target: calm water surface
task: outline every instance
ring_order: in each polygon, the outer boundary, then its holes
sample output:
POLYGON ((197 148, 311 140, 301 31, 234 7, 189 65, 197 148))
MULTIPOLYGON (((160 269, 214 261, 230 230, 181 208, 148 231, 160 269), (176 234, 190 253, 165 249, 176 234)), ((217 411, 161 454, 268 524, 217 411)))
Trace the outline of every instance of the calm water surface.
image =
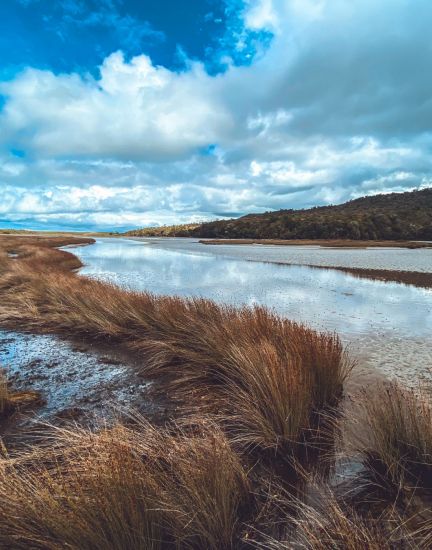
POLYGON ((202 245, 193 240, 155 240, 99 239, 96 244, 73 250, 85 264, 81 274, 115 282, 124 287, 164 294, 207 297, 219 302, 237 305, 264 305, 291 319, 304 322, 317 329, 337 331, 365 363, 381 369, 384 373, 407 379, 430 376, 432 364, 432 291, 402 284, 361 279, 335 270, 313 268, 302 265, 279 265, 271 262, 280 260, 280 255, 309 255, 315 252, 322 258, 327 254, 334 266, 334 254, 347 263, 351 257, 367 259, 371 263, 370 257, 386 256, 381 263, 405 266, 409 254, 413 271, 432 267, 421 255, 431 252, 396 249, 378 250, 319 250, 300 247, 296 250, 248 245, 239 247, 202 245))
POLYGON ((196 253, 205 252, 215 255, 245 260, 266 261, 289 264, 312 265, 321 267, 332 266, 427 272, 432 272, 432 249, 418 249, 414 250, 398 248, 373 247, 365 249, 333 248, 324 248, 317 246, 285 246, 263 245, 203 245, 198 243, 197 239, 161 239, 153 238, 140 240, 150 243, 154 246, 161 246, 165 249, 196 253))

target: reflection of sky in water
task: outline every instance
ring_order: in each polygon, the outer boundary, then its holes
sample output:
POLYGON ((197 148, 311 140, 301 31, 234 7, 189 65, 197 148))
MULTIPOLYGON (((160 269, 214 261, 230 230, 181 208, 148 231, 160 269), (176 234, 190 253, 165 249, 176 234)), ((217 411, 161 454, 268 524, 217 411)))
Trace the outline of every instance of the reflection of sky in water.
POLYGON ((266 261, 303 265, 330 266, 338 266, 410 271, 432 272, 432 248, 412 250, 408 249, 382 248, 353 249, 345 248, 323 248, 316 246, 304 246, 234 245, 203 245, 197 242, 197 239, 175 239, 169 238, 161 239, 146 239, 151 245, 179 251, 206 254, 229 257, 236 259, 266 261))
MULTIPOLYGON (((197 295, 232 304, 263 304, 290 318, 305 322, 317 328, 336 330, 342 334, 364 334, 373 332, 376 336, 390 332, 395 336, 430 335, 432 327, 432 291, 394 283, 387 283, 356 278, 338 271, 246 261, 224 257, 211 251, 202 253, 170 246, 147 244, 138 241, 107 239, 87 247, 73 250, 86 264, 81 273, 112 281, 120 285, 161 294, 175 294, 184 296, 197 295)), ((396 255, 401 251, 395 250, 396 255)))

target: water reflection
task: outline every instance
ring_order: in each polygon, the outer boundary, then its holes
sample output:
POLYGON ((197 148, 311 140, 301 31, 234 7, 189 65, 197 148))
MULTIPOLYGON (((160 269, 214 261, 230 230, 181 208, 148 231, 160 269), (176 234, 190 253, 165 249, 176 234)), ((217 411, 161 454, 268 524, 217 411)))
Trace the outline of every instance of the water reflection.
POLYGON ((101 239, 94 245, 73 250, 86 264, 81 273, 114 282, 125 287, 153 292, 159 294, 174 294, 184 296, 201 296, 232 304, 260 304, 265 305, 290 318, 304 322, 318 329, 334 330, 347 335, 373 334, 375 337, 389 333, 398 337, 416 336, 430 336, 432 327, 432 291, 399 284, 355 278, 347 274, 333 270, 315 269, 304 266, 292 266, 248 261, 224 257, 218 254, 189 250, 176 250, 169 246, 122 239, 101 239))

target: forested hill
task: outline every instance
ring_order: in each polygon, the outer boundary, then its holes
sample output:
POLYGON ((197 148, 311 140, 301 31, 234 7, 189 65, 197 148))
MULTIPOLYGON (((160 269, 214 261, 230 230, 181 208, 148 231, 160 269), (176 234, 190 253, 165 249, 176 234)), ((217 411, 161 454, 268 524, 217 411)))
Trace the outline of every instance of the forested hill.
MULTIPOLYGON (((171 232, 164 228, 164 235, 188 236, 208 238, 288 239, 339 239, 390 240, 409 239, 432 240, 432 188, 423 190, 401 193, 384 194, 359 198, 340 205, 320 207, 301 210, 282 210, 260 214, 249 214, 237 219, 215 221, 182 228, 177 225, 175 231, 171 232)), ((151 229, 128 232, 132 234, 162 235, 162 228, 151 229)))

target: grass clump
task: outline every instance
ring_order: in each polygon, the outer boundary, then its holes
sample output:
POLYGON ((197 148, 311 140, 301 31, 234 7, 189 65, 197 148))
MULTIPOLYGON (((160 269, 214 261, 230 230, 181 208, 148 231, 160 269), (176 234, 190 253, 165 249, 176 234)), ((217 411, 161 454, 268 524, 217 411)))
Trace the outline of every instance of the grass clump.
POLYGON ((404 389, 396 384, 387 384, 381 386, 374 395, 365 396, 364 405, 369 433, 369 439, 361 449, 364 463, 373 476, 397 492, 409 486, 420 489, 432 490, 432 404, 429 396, 422 390, 404 389))
POLYGON ((318 550, 365 550, 422 549, 426 550, 427 546, 414 534, 406 530, 402 519, 394 514, 377 518, 359 516, 353 509, 343 505, 331 490, 325 486, 317 487, 321 496, 321 501, 310 505, 298 501, 295 515, 287 520, 287 528, 284 536, 266 536, 259 538, 251 543, 251 547, 269 550, 290 550, 295 549, 318 550))
POLYGON ((9 408, 10 404, 10 394, 7 379, 4 373, 0 372, 0 417, 4 415, 9 408))
POLYGON ((7 378, 4 372, 0 371, 0 419, 4 418, 14 411, 23 407, 34 404, 40 400, 40 395, 36 392, 32 391, 12 392, 10 390, 7 378))
POLYGON ((57 430, 53 445, 47 450, 34 450, 14 461, 10 459, 1 461, 0 496, 0 547, 5 548, 24 549, 31 548, 46 549, 107 550, 176 548, 193 549, 231 549, 238 534, 242 510, 249 501, 249 484, 245 470, 223 434, 214 424, 202 423, 200 434, 177 431, 175 435, 164 429, 156 429, 142 420, 138 428, 119 426, 94 433, 84 430, 57 430))
POLYGON ((403 550, 425 550, 430 548, 429 541, 432 540, 430 519, 423 523, 409 513, 401 513, 393 506, 381 506, 379 510, 370 508, 363 511, 352 502, 352 488, 332 485, 303 470, 301 464, 296 464, 300 469, 299 473, 305 483, 301 491, 296 493, 284 485, 277 484, 269 488, 267 509, 275 510, 266 523, 255 522, 249 525, 244 538, 250 548, 266 550, 291 550, 295 549, 318 550, 403 550))

